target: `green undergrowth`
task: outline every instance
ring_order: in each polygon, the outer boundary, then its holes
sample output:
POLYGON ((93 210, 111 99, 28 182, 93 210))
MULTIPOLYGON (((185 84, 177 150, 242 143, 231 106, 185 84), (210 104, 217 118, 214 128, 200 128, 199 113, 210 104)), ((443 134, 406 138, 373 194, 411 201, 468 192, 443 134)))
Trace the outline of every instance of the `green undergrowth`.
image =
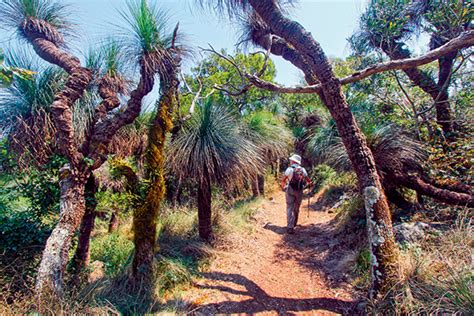
MULTIPOLYGON (((213 223, 216 239, 212 245, 201 241, 198 236, 198 222, 196 208, 184 206, 174 208, 164 204, 158 220, 158 246, 154 264, 156 273, 152 291, 133 287, 130 278, 130 268, 133 257, 133 240, 131 212, 120 215, 120 225, 117 231, 109 234, 108 227, 110 212, 101 212, 108 215, 97 217, 90 245, 90 265, 84 273, 84 280, 88 280, 87 285, 67 293, 63 301, 53 306, 41 306, 39 310, 47 314, 81 313, 104 314, 136 314, 162 312, 172 313, 186 310, 189 304, 183 295, 201 271, 205 271, 213 258, 222 250, 233 245, 252 233, 252 220, 261 202, 261 199, 240 199, 230 202, 219 196, 220 192, 216 192, 216 197, 213 201, 213 223)), ((33 300, 30 291, 28 295, 0 298, 0 313, 5 314, 33 312, 38 309, 33 300)), ((75 249, 73 244, 71 258, 75 249)))
MULTIPOLYGON (((124 313, 168 312, 184 311, 188 304, 183 296, 195 277, 199 277, 199 273, 205 270, 214 256, 222 249, 230 246, 239 240, 236 236, 243 238, 253 231, 251 221, 262 200, 256 199, 248 199, 237 201, 231 207, 221 199, 216 199, 213 208, 213 222, 216 239, 213 245, 201 241, 198 236, 198 223, 196 210, 185 207, 172 208, 166 206, 160 215, 158 223, 158 249, 155 264, 155 278, 153 295, 135 295, 139 290, 132 294, 128 285, 129 265, 131 258, 133 246, 130 240, 124 242, 123 238, 131 238, 130 229, 130 224, 125 225, 117 236, 129 236, 121 237, 122 241, 115 239, 116 250, 110 258, 119 268, 110 269, 111 275, 108 271, 105 263, 107 279, 99 282, 112 285, 102 285, 96 289, 92 305, 111 304, 117 312, 124 313), (117 270, 119 274, 114 274, 117 270)), ((92 243, 100 247, 102 237, 96 236, 92 243)), ((99 250, 97 254, 107 254, 107 250, 99 250)), ((107 239, 118 238, 108 234, 107 239)))

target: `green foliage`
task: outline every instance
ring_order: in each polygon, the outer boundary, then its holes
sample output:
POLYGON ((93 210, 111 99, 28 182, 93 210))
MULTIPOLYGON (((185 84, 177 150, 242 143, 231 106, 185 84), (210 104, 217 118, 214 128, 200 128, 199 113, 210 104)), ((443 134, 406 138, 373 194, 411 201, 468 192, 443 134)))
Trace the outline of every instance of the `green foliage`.
MULTIPOLYGON (((214 103, 220 105, 229 107, 242 114, 248 114, 254 111, 264 109, 274 105, 275 98, 275 94, 259 89, 252 87, 246 93, 239 96, 230 96, 222 91, 218 91, 213 87, 216 85, 225 87, 231 91, 243 88, 247 82, 243 81, 237 69, 229 62, 214 54, 205 57, 199 66, 192 69, 190 75, 185 76, 186 83, 194 93, 198 91, 201 82, 202 86, 201 97, 209 96, 214 103)), ((262 54, 252 54, 246 55, 238 51, 231 58, 240 68, 245 70, 250 73, 254 73, 258 71, 262 68, 264 61, 262 54)), ((183 111, 187 112, 195 95, 190 94, 185 84, 181 89, 182 97, 181 103, 183 111)), ((263 80, 271 81, 275 78, 276 72, 273 62, 270 60, 262 77, 263 80)), ((227 55, 227 51, 222 51, 222 54, 227 55)))
POLYGON ((356 278, 354 281, 354 285, 360 288, 365 289, 369 286, 370 282, 370 270, 371 264, 370 266, 371 254, 369 248, 364 248, 359 251, 356 261, 355 265, 353 267, 352 272, 356 278))
POLYGON ((190 177, 200 182, 204 181, 223 182, 229 180, 232 184, 245 180, 256 174, 263 162, 259 154, 258 149, 251 141, 247 139, 242 125, 238 118, 230 109, 220 105, 216 105, 209 101, 182 127, 180 132, 171 143, 168 150, 170 159, 169 163, 173 171, 184 178, 190 177))
POLYGON ((403 40, 408 39, 416 28, 416 24, 409 13, 406 10, 406 6, 411 2, 408 0, 399 1, 395 0, 371 0, 366 10, 362 16, 360 26, 362 31, 348 39, 352 47, 355 51, 362 53, 366 53, 371 51, 375 48, 385 45, 390 46, 391 40, 403 40))
POLYGON ((46 166, 44 170, 34 170, 28 175, 26 183, 15 184, 11 182, 4 185, 0 192, 0 252, 14 252, 27 249, 33 247, 42 247, 54 224, 59 210, 59 198, 58 173, 59 167, 64 161, 59 158, 55 158, 46 166), (19 205, 19 201, 24 201, 23 205, 19 205))
POLYGON ((131 193, 127 192, 112 192, 110 189, 105 191, 101 191, 96 193, 97 205, 97 210, 102 212, 106 212, 110 213, 111 212, 116 211, 123 216, 127 211, 131 210, 133 198, 131 197, 131 193))
POLYGON ((157 288, 156 290, 160 296, 164 296, 166 292, 174 289, 178 286, 185 284, 189 284, 191 281, 192 275, 189 268, 189 263, 183 258, 170 258, 162 256, 159 256, 156 266, 157 281, 156 279, 157 288))
POLYGON ((7 88, 12 84, 15 77, 24 80, 32 80, 33 76, 35 73, 29 70, 24 69, 15 67, 9 67, 4 65, 5 57, 3 52, 0 48, 0 88, 7 88))
POLYGON ((283 123, 281 119, 270 112, 266 111, 255 111, 245 116, 244 119, 249 130, 249 139, 253 141, 259 148, 262 153, 262 155, 267 163, 271 163, 282 157, 288 156, 291 145, 293 142, 293 138, 288 128, 283 123))
POLYGON ((122 33, 122 43, 131 55, 136 57, 138 62, 142 56, 164 50, 172 45, 173 33, 169 32, 168 25, 169 19, 166 12, 160 9, 156 3, 151 4, 146 0, 127 0, 127 10, 120 11, 120 15, 127 25, 125 31, 122 26, 118 26, 122 33))
POLYGON ((70 27, 70 22, 68 22, 68 6, 56 0, 11 0, 9 1, 2 1, 0 8, 0 21, 6 25, 13 27, 20 27, 25 19, 32 18, 44 21, 58 30, 68 30, 70 27))
POLYGON ((25 119, 35 115, 38 110, 44 110, 49 113, 49 108, 54 99, 54 95, 61 89, 64 81, 64 72, 55 67, 41 67, 36 59, 24 50, 10 51, 6 56, 6 63, 9 67, 25 69, 30 69, 38 74, 31 78, 18 77, 5 91, 0 106, 1 115, 0 122, 0 128, 7 130, 13 126, 18 117, 25 119))
POLYGON ((119 274, 131 260, 131 256, 133 249, 133 242, 125 237, 123 234, 117 233, 112 233, 92 239, 90 247, 91 255, 91 261, 97 260, 103 262, 105 267, 105 272, 107 276, 112 277, 119 274))
POLYGON ((325 164, 320 164, 311 169, 310 174, 311 175, 309 175, 314 186, 314 191, 318 191, 325 186, 335 182, 334 180, 337 176, 336 171, 332 168, 329 166, 325 164))
POLYGON ((29 173, 26 184, 21 185, 21 192, 24 197, 28 198, 30 205, 28 212, 30 213, 33 218, 49 217, 53 215, 57 215, 59 212, 59 200, 60 192, 58 183, 59 181, 59 169, 65 164, 65 159, 55 155, 43 170, 33 170, 29 173))

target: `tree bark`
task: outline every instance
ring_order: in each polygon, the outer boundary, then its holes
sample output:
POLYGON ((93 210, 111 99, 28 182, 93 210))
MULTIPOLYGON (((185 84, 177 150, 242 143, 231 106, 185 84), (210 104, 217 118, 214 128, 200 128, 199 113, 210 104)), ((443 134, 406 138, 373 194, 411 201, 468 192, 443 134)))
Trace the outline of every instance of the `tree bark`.
POLYGON ((256 176, 251 179, 252 194, 254 198, 258 197, 260 194, 258 182, 258 177, 256 176))
POLYGON ((79 286, 81 273, 87 268, 90 262, 90 240, 91 234, 94 228, 94 224, 96 216, 95 210, 97 205, 97 201, 95 195, 97 192, 97 184, 94 175, 91 174, 85 185, 85 198, 86 208, 79 230, 79 235, 77 248, 74 256, 72 260, 73 268, 73 283, 79 286))
POLYGON ((261 196, 264 196, 265 194, 265 176, 260 174, 257 176, 258 189, 261 196))
POLYGON ((416 191, 420 194, 431 197, 439 201, 447 203, 447 204, 474 207, 474 197, 472 194, 462 193, 452 191, 438 187, 432 184, 425 181, 420 177, 412 175, 395 175, 395 179, 400 183, 407 187, 416 191))
POLYGON ((255 0, 249 0, 250 4, 275 34, 284 39, 303 55, 313 73, 316 74, 321 86, 324 102, 335 120, 340 135, 348 152, 349 157, 359 180, 359 184, 364 194, 367 216, 371 255, 372 285, 370 293, 371 297, 380 297, 387 293, 399 279, 398 264, 398 251, 393 235, 390 210, 377 173, 373 156, 366 143, 365 138, 358 127, 342 92, 340 81, 335 77, 328 60, 320 46, 301 25, 285 17, 280 11, 274 1, 270 0, 259 1, 255 0))
POLYGON ((134 213, 133 220, 133 224, 135 251, 132 267, 133 278, 139 282, 144 282, 146 286, 152 278, 153 274, 153 261, 155 253, 155 248, 157 236, 156 226, 160 205, 165 195, 164 162, 165 162, 164 151, 167 133, 171 131, 173 124, 172 120, 177 105, 176 94, 176 90, 178 86, 178 82, 175 72, 165 75, 170 77, 161 76, 161 90, 163 94, 159 100, 157 113, 150 127, 147 154, 147 163, 146 172, 150 185, 143 205, 137 208, 134 213), (164 78, 172 79, 169 81, 165 80, 164 78))
POLYGON ((68 167, 62 167, 61 172, 60 189, 61 193, 60 200, 60 219, 47 241, 42 257, 41 263, 37 273, 36 290, 38 295, 49 294, 56 296, 61 296, 63 292, 63 281, 65 269, 69 258, 69 251, 72 239, 77 228, 80 224, 85 211, 85 206, 84 189, 87 176, 79 172, 68 167))
MULTIPOLYGON (((451 71, 453 65, 451 55, 456 56, 457 51, 446 56, 444 56, 439 59, 440 71, 438 83, 437 84, 430 75, 423 71, 416 68, 409 68, 403 70, 413 84, 422 89, 425 93, 429 94, 435 103, 436 115, 438 124, 442 127, 443 131, 446 136, 452 135, 453 129, 453 125, 450 107, 448 89, 443 87, 450 75, 451 71)), ((410 52, 406 49, 402 49, 402 45, 393 41, 389 44, 382 45, 382 50, 393 60, 397 60, 410 58, 410 52)))
POLYGON ((212 224, 211 191, 211 187, 209 181, 203 181, 199 184, 198 191, 198 212, 199 232, 199 236, 204 240, 209 242, 213 240, 212 224))
POLYGON ((112 233, 118 230, 119 224, 119 220, 118 211, 116 210, 114 210, 111 216, 111 218, 109 222, 108 229, 108 233, 112 233))
POLYGON ((80 98, 92 79, 92 72, 88 69, 81 66, 79 59, 72 55, 59 49, 55 44, 43 38, 38 38, 36 33, 26 33, 31 44, 38 55, 45 60, 62 68, 70 75, 63 89, 56 95, 51 108, 59 136, 59 146, 61 151, 70 161, 73 165, 77 165, 82 157, 79 153, 76 145, 74 141, 74 128, 72 118, 72 107, 76 101, 80 98))

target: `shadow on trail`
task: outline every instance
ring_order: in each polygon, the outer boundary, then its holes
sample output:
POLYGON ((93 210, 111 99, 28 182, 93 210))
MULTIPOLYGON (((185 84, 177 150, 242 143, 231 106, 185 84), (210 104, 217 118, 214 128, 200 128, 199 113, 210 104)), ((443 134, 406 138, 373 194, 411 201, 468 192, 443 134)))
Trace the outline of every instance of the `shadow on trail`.
MULTIPOLYGON (((330 287, 341 287, 349 282, 350 269, 356 262, 358 251, 358 247, 354 247, 354 241, 355 235, 341 233, 334 219, 329 221, 320 223, 310 223, 296 226, 294 234, 287 234, 286 226, 279 226, 272 223, 267 223, 263 228, 282 236, 282 240, 276 248, 275 256, 276 260, 293 260, 297 262, 302 266, 316 272, 321 275, 330 287)), ((311 217, 318 216, 324 216, 326 209, 321 206, 321 202, 316 200, 310 207, 311 217)), ((307 217, 307 205, 301 207, 300 216, 300 222, 307 217)))
POLYGON ((216 280, 230 283, 234 285, 244 286, 245 290, 238 290, 229 286, 221 285, 196 285, 197 287, 205 289, 213 289, 233 294, 247 296, 251 298, 241 301, 227 301, 199 306, 195 308, 193 312, 198 313, 210 314, 221 313, 227 314, 242 313, 250 314, 262 312, 276 312, 281 315, 291 315, 291 312, 310 311, 320 310, 323 311, 328 311, 345 315, 355 315, 355 310, 356 302, 329 298, 294 299, 290 298, 274 297, 270 296, 252 281, 241 275, 237 274, 228 274, 216 272, 204 273, 201 275, 210 280, 216 280))

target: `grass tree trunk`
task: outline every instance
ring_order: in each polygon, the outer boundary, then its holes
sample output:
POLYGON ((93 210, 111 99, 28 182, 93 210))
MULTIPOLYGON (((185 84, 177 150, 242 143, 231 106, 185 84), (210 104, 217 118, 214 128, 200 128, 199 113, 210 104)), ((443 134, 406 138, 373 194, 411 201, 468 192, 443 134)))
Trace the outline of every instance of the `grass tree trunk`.
POLYGON ((165 195, 164 165, 165 161, 164 152, 166 137, 173 127, 172 116, 176 107, 176 98, 175 89, 177 85, 177 79, 168 83, 162 83, 161 86, 162 95, 158 103, 158 109, 149 131, 149 138, 147 152, 147 177, 150 183, 144 203, 135 210, 133 217, 133 224, 135 251, 132 267, 133 278, 139 282, 152 280, 153 270, 153 259, 154 259, 157 234, 156 226, 160 205, 165 195))
POLYGON ((36 288, 38 295, 46 295, 61 296, 63 292, 63 282, 65 269, 69 259, 69 250, 71 245, 71 241, 77 228, 80 224, 86 208, 84 194, 84 190, 87 176, 65 167, 61 169, 60 192, 60 219, 47 241, 43 254, 37 277, 36 288))
POLYGON ((339 80, 335 77, 328 60, 320 46, 301 25, 289 19, 283 15, 273 0, 248 0, 251 5, 276 35, 284 39, 303 55, 312 71, 316 75, 322 86, 323 101, 328 108, 336 123, 340 135, 343 141, 354 169, 358 177, 360 187, 363 193, 366 208, 371 256, 372 285, 369 295, 376 298, 385 295, 399 279, 398 264, 398 251, 393 234, 390 209, 377 172, 374 159, 364 137, 359 128, 343 94, 339 80))
POLYGON ((252 193, 254 198, 258 197, 260 194, 258 182, 258 178, 259 177, 255 176, 251 179, 251 183, 252 193))
MULTIPOLYGON (((74 127, 72 119, 72 106, 81 96, 92 79, 92 72, 88 69, 82 67, 78 58, 60 49, 48 36, 48 32, 38 26, 38 20, 32 19, 27 19, 21 28, 23 33, 37 54, 44 60, 60 67, 67 72, 69 76, 62 90, 56 95, 51 108, 59 138, 59 145, 61 152, 68 159, 69 164, 61 169, 60 192, 60 219, 47 241, 42 257, 36 280, 36 291, 39 296, 44 294, 61 295, 63 291, 63 277, 69 257, 69 251, 72 239, 76 230, 80 224, 85 211, 85 200, 84 196, 85 184, 90 173, 89 168, 82 163, 82 156, 78 151, 74 139, 74 127)), ((46 30, 50 26, 46 25, 46 30)))
POLYGON ((257 177, 258 189, 261 196, 264 196, 265 190, 265 176, 261 174, 260 173, 257 177))
POLYGON ((119 225, 119 221, 118 210, 114 210, 111 216, 111 218, 109 222, 108 231, 110 233, 112 233, 118 230, 119 225))
POLYGON ((199 236, 204 240, 208 241, 212 241, 213 237, 212 226, 212 216, 211 199, 212 201, 211 188, 209 178, 202 180, 199 185, 198 190, 198 195, 197 199, 198 205, 198 212, 199 232, 199 236))
POLYGON ((96 216, 96 211, 97 201, 95 195, 97 191, 97 184, 94 176, 92 173, 85 186, 86 209, 80 227, 79 232, 78 243, 75 254, 72 261, 74 274, 73 281, 77 286, 80 282, 80 278, 81 274, 88 266, 90 262, 90 240, 91 234, 94 228, 94 224, 96 216))

